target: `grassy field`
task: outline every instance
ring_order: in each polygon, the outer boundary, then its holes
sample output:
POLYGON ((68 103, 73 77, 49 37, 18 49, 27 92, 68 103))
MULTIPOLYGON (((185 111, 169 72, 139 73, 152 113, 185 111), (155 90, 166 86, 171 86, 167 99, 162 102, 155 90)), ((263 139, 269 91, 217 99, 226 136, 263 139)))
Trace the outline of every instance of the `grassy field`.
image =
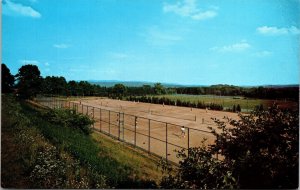
POLYGON ((176 100, 178 99, 182 101, 197 102, 199 101, 207 104, 212 103, 214 103, 222 105, 224 109, 231 108, 235 105, 240 105, 242 109, 242 111, 248 111, 252 110, 258 105, 262 104, 264 108, 271 106, 275 101, 280 107, 284 108, 288 108, 297 109, 298 107, 298 103, 296 102, 280 100, 274 100, 254 99, 247 99, 243 97, 237 96, 225 96, 205 95, 189 95, 179 94, 175 94, 173 95, 159 95, 156 97, 164 97, 168 98, 172 100, 176 100))
POLYGON ((44 120, 42 113, 46 110, 36 108, 26 103, 20 104, 12 97, 6 96, 2 96, 2 137, 1 141, 2 155, 1 161, 2 167, 1 174, 2 178, 1 183, 2 187, 9 188, 114 188, 155 188, 163 175, 157 165, 159 160, 151 159, 127 146, 121 143, 117 143, 104 135, 97 133, 86 135, 69 127, 55 124, 44 120))

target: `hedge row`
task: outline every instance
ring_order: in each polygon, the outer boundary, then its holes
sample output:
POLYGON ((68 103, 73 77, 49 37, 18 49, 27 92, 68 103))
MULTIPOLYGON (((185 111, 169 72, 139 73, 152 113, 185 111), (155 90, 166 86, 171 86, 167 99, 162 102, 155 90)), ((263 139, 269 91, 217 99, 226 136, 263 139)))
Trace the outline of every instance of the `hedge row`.
POLYGON ((200 102, 200 101, 196 103, 187 101, 183 101, 179 99, 175 100, 172 100, 168 98, 164 97, 159 97, 141 96, 130 96, 125 98, 128 101, 132 101, 149 103, 158 104, 171 105, 178 106, 195 108, 199 108, 203 109, 207 108, 211 110, 223 110, 223 106, 218 104, 213 103, 205 104, 204 102, 200 102))

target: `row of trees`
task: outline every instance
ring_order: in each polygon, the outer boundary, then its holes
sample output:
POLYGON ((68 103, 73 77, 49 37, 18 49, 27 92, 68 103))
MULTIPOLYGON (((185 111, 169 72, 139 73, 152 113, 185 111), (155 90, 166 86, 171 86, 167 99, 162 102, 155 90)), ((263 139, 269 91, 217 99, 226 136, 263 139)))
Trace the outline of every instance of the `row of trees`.
POLYGON ((86 81, 82 81, 78 82, 73 80, 68 82, 64 77, 50 76, 43 78, 40 76, 40 72, 37 66, 33 65, 25 65, 20 68, 18 74, 15 76, 12 75, 6 65, 2 63, 2 92, 9 92, 15 87, 18 89, 19 94, 25 97, 30 97, 38 93, 72 96, 106 96, 114 98, 121 98, 127 96, 143 96, 150 95, 173 94, 175 93, 180 94, 203 95, 208 94, 220 95, 243 96, 252 98, 275 99, 287 99, 297 101, 299 101, 298 92, 299 94, 299 87, 271 88, 258 87, 252 88, 246 88, 229 85, 214 85, 207 87, 186 87, 166 88, 161 83, 157 83, 152 86, 148 85, 144 85, 140 87, 127 87, 122 84, 117 84, 112 87, 102 87, 98 85, 92 84, 86 81), (15 86, 15 82, 17 82, 15 86))
MULTIPOLYGON (((196 103, 188 101, 184 101, 179 99, 175 100, 170 99, 166 97, 161 97, 143 96, 130 96, 125 99, 129 101, 141 102, 157 104, 168 105, 179 106, 195 108, 199 108, 203 109, 207 108, 213 110, 223 110, 223 106, 218 104, 213 103, 205 104, 204 102, 200 102, 200 101, 196 103)), ((237 109, 234 110, 237 111, 237 109)), ((240 108, 239 110, 241 110, 240 108)))
POLYGON ((176 93, 181 94, 202 95, 210 94, 214 95, 231 96, 243 96, 251 98, 270 99, 286 99, 296 101, 300 100, 299 99, 298 95, 299 91, 299 87, 286 87, 282 88, 270 87, 250 87, 252 88, 241 87, 230 85, 211 85, 213 86, 205 87, 183 87, 175 88, 176 92, 176 93))
POLYGON ((172 89, 167 89, 160 83, 156 83, 153 87, 149 85, 144 85, 141 87, 127 87, 122 84, 117 84, 112 87, 102 87, 98 85, 92 84, 86 81, 79 81, 79 82, 72 80, 67 82, 65 78, 61 76, 60 77, 54 76, 46 76, 45 78, 41 77, 41 73, 36 65, 25 65, 21 67, 16 75, 14 76, 11 74, 9 68, 4 64, 2 64, 2 92, 6 93, 11 92, 16 89, 21 98, 31 98, 35 96, 39 93, 46 94, 56 95, 71 96, 106 96, 114 98, 121 98, 125 96, 136 95, 158 95, 173 92, 172 89))

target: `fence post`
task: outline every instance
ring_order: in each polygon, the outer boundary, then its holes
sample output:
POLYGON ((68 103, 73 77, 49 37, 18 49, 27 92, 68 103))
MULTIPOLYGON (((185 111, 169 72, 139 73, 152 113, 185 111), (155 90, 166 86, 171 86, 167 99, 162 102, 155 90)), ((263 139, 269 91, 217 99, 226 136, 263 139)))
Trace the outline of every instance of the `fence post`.
POLYGON ((120 130, 121 125, 120 120, 120 111, 118 114, 119 127, 118 132, 118 140, 120 140, 120 136, 121 128, 120 130))
POLYGON ((124 127, 125 121, 124 117, 124 113, 123 111, 122 118, 122 138, 124 142, 124 131, 125 131, 124 127))
POLYGON ((150 153, 150 121, 152 120, 148 119, 148 153, 150 153))
POLYGON ((109 111, 109 136, 110 134, 110 109, 109 111))
POLYGON ((101 107, 100 110, 100 132, 102 132, 101 121, 102 121, 101 116, 101 107))
POLYGON ((137 121, 137 116, 135 116, 135 128, 134 132, 135 130, 134 140, 134 144, 136 147, 136 135, 137 121))
POLYGON ((81 104, 81 108, 82 112, 80 113, 84 114, 83 111, 83 104, 81 104))
POLYGON ((69 102, 69 110, 70 108, 70 100, 69 102))
POLYGON ((167 134, 168 132, 167 127, 168 123, 166 123, 166 159, 168 163, 168 143, 167 134))
POLYGON ((187 137, 188 145, 188 157, 189 159, 189 155, 190 141, 190 128, 186 128, 188 129, 188 139, 187 137))
MULTIPOLYGON (((94 119, 94 106, 93 108, 93 121, 94 119)), ((94 121, 93 123, 93 129, 94 127, 94 121)))
POLYGON ((89 107, 87 104, 86 108, 87 107, 86 115, 88 115, 88 111, 89 107))

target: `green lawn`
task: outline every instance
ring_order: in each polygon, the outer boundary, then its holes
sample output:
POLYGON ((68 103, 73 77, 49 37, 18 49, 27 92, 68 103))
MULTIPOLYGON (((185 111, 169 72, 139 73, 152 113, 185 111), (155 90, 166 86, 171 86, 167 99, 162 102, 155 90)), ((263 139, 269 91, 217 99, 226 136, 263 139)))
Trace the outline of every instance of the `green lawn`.
POLYGON ((296 102, 280 100, 274 100, 254 99, 248 99, 243 97, 237 96, 225 96, 205 95, 189 95, 179 94, 176 94, 172 95, 159 95, 156 97, 164 97, 168 98, 172 100, 176 100, 178 99, 182 101, 197 102, 199 101, 207 104, 212 103, 214 103, 222 105, 224 109, 231 108, 235 105, 239 104, 241 107, 243 112, 244 111, 248 111, 253 110, 256 106, 261 104, 266 108, 270 106, 275 102, 280 106, 284 108, 291 108, 293 109, 298 107, 298 103, 296 102))

